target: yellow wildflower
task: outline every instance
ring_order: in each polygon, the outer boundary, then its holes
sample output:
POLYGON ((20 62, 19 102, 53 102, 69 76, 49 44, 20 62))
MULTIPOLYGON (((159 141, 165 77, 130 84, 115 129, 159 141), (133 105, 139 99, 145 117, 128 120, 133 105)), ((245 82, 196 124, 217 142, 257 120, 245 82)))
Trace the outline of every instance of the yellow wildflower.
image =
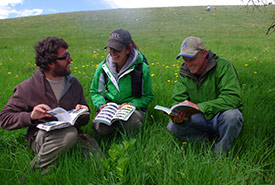
POLYGON ((10 73, 12 72, 8 72, 8 75, 12 74, 10 73))
POLYGON ((152 72, 151 77, 154 77, 156 75, 153 73, 152 72))
POLYGON ((245 64, 246 68, 248 65, 249 64, 245 64))
POLYGON ((182 142, 183 145, 186 145, 188 143, 186 142, 182 142))
POLYGON ((254 73, 255 74, 257 74, 256 70, 254 73))
POLYGON ((154 63, 151 63, 151 65, 154 65, 154 63))
POLYGON ((168 83, 170 83, 170 80, 168 80, 168 83))

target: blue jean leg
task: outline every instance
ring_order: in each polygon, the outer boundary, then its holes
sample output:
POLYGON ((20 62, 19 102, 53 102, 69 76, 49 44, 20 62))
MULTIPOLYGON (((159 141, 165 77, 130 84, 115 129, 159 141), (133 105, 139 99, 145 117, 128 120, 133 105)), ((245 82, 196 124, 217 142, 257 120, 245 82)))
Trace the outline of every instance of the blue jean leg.
POLYGON ((172 133, 175 136, 184 140, 194 141, 195 140, 204 141, 208 140, 208 134, 212 132, 211 129, 202 114, 195 114, 191 116, 190 120, 187 121, 182 123, 175 123, 171 121, 169 123, 167 126, 168 131, 172 133))
POLYGON ((215 144, 214 149, 214 153, 227 152, 230 148, 232 144, 234 139, 236 139, 240 132, 242 127, 243 121, 243 117, 241 112, 237 109, 231 109, 217 114, 211 121, 213 126, 214 131, 219 134, 219 139, 217 143, 215 144))
POLYGON ((196 114, 192 115, 190 119, 184 123, 177 124, 171 121, 169 123, 167 126, 168 131, 169 131, 175 136, 180 138, 184 140, 193 140, 206 141, 208 138, 208 136, 215 135, 219 135, 218 141, 214 147, 214 153, 221 152, 227 152, 231 146, 233 141, 238 135, 241 130, 243 119, 241 112, 237 109, 231 109, 226 111, 216 114, 212 119, 208 120, 205 119, 202 114, 196 114))

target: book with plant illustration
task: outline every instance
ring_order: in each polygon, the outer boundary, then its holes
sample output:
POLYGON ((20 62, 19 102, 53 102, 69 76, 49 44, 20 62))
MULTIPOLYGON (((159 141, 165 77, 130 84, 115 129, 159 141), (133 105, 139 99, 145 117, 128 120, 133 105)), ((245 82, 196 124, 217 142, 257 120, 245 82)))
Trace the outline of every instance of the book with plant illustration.
POLYGON ((155 106, 154 109, 160 110, 172 117, 176 114, 179 114, 180 112, 184 112, 186 117, 188 117, 188 118, 193 114, 197 113, 201 113, 201 111, 194 107, 190 105, 184 104, 177 104, 175 105, 170 108, 165 107, 158 105, 155 106))
POLYGON ((108 105, 106 106, 98 113, 94 119, 94 122, 100 122, 105 124, 109 126, 114 122, 119 120, 126 121, 128 120, 135 110, 136 108, 133 106, 128 104, 123 106, 119 108, 119 105, 111 102, 106 104, 108 105))

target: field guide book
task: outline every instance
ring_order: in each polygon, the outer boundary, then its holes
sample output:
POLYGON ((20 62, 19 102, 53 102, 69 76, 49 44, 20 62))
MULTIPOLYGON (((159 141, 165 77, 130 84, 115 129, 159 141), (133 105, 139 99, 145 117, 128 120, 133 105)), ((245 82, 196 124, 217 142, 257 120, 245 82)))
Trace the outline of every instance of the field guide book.
POLYGON ((123 106, 119 109, 118 110, 119 105, 115 103, 107 103, 107 106, 106 106, 98 113, 94 119, 94 122, 100 122, 105 124, 109 126, 114 122, 119 120, 126 121, 128 120, 135 110, 136 108, 133 106, 128 104, 123 106))
POLYGON ((54 129, 59 129, 67 127, 74 125, 79 116, 84 115, 89 115, 89 110, 87 109, 81 109, 79 110, 73 109, 69 111, 67 111, 64 109, 60 107, 58 107, 46 112, 59 119, 57 120, 59 121, 52 121, 44 123, 39 124, 38 123, 37 128, 47 131, 56 130, 54 129))
POLYGON ((158 105, 155 106, 154 109, 159 110, 161 110, 162 111, 170 116, 175 116, 173 115, 178 114, 183 111, 184 113, 185 111, 186 117, 190 117, 192 114, 201 113, 201 111, 194 107, 190 105, 184 104, 177 104, 175 105, 170 108, 165 107, 158 105))

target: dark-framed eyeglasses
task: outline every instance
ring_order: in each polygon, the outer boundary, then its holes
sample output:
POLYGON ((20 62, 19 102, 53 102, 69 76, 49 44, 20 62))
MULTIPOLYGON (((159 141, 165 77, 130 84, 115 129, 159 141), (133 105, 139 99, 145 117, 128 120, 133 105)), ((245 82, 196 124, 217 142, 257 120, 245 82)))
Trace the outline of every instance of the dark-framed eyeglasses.
POLYGON ((68 53, 64 56, 62 57, 58 57, 55 59, 60 60, 69 60, 70 56, 70 53, 68 53))

